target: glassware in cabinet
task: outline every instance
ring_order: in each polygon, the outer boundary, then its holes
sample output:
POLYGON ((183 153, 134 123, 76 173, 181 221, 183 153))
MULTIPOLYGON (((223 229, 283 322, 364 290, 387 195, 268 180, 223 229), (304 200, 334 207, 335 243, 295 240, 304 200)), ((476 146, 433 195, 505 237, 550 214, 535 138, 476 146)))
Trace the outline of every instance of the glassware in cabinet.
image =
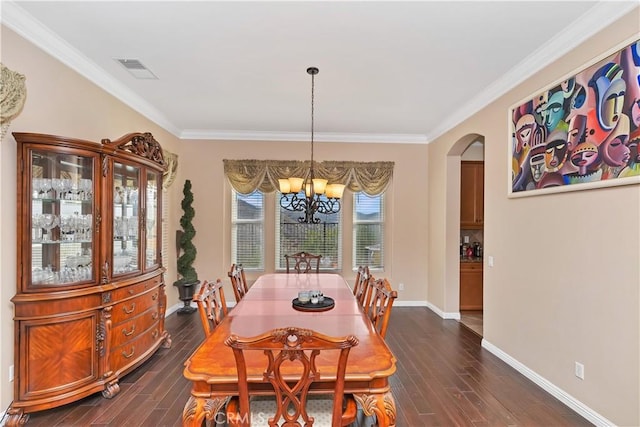
POLYGON ((28 283, 30 287, 37 288, 52 286, 63 286, 94 282, 96 275, 93 262, 94 246, 94 226, 95 206, 94 202, 95 182, 94 174, 96 157, 91 155, 84 155, 71 152, 63 153, 45 150, 34 149, 29 151, 30 177, 26 193, 30 199, 30 226, 31 252, 29 257, 31 265, 28 283))
POLYGON ((124 163, 114 162, 113 167, 113 234, 112 257, 113 275, 120 275, 140 271, 139 257, 140 245, 140 207, 139 200, 140 178, 140 167, 129 165, 124 163))

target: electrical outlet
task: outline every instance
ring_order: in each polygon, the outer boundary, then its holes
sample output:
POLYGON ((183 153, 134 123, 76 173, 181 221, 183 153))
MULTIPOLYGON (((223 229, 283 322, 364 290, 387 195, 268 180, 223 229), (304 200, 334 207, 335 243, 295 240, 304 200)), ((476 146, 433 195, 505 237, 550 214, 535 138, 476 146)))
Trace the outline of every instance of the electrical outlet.
POLYGON ((9 370, 9 380, 11 383, 14 379, 14 365, 10 365, 9 370))
POLYGON ((583 380, 584 380, 584 365, 578 362, 575 362, 575 376, 583 380))
POLYGON ((404 289, 404 285, 403 283, 399 283, 398 288, 399 291, 403 291, 404 289))

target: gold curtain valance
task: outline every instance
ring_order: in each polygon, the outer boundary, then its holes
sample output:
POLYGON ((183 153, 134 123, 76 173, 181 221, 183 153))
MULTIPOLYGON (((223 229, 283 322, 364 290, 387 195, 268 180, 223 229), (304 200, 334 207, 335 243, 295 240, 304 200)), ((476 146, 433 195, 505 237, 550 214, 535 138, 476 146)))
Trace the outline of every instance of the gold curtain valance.
MULTIPOLYGON (((309 173, 310 161, 243 160, 232 160, 224 159, 224 172, 232 187, 241 194, 249 194, 256 190, 267 193, 276 191, 279 187, 277 179, 295 176, 306 178, 309 173)), ((377 195, 383 193, 388 186, 393 175, 394 162, 366 162, 344 161, 325 161, 323 162, 314 162, 314 171, 316 178, 328 179, 330 183, 344 184, 351 192, 363 191, 369 195, 377 195)))
POLYGON ((167 168, 163 174, 163 179, 162 186, 163 190, 168 189, 174 181, 177 174, 178 160, 178 155, 167 150, 163 148, 163 156, 167 164, 167 168))

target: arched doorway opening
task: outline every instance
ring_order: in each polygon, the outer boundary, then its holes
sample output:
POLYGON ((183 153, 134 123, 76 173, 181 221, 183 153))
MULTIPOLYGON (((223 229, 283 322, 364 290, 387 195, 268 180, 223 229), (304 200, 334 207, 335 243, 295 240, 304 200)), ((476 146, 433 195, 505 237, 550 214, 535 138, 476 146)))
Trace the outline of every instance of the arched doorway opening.
POLYGON ((482 267, 482 249, 484 245, 483 220, 483 196, 484 136, 477 134, 468 134, 458 140, 451 148, 448 154, 447 187, 447 211, 460 214, 447 216, 446 235, 447 256, 456 262, 447 262, 447 279, 446 290, 448 311, 458 313, 457 317, 461 323, 482 336, 483 300, 482 281, 483 276, 482 267), (473 210, 472 201, 476 198, 480 198, 480 205, 473 210), (474 249, 469 257, 466 252, 467 246, 474 249), (469 218, 470 206, 474 217, 469 218), (475 251, 476 246, 480 246, 480 252, 475 251), (477 176, 473 182, 470 177, 477 176), (480 185, 480 194, 476 193, 480 185))

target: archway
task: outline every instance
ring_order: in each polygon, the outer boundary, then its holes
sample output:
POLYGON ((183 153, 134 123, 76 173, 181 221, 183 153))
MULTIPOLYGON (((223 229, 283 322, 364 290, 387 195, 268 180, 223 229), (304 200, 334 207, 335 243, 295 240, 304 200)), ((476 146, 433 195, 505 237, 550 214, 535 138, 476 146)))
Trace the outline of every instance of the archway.
POLYGON ((461 237, 460 212, 460 200, 461 196, 460 187, 461 163, 464 153, 472 144, 477 143, 484 145, 485 139, 483 135, 477 134, 467 134, 454 143, 447 154, 446 191, 446 212, 451 213, 446 216, 446 267, 445 277, 449 278, 445 285, 445 312, 453 314, 454 318, 460 319, 460 241, 461 237))

